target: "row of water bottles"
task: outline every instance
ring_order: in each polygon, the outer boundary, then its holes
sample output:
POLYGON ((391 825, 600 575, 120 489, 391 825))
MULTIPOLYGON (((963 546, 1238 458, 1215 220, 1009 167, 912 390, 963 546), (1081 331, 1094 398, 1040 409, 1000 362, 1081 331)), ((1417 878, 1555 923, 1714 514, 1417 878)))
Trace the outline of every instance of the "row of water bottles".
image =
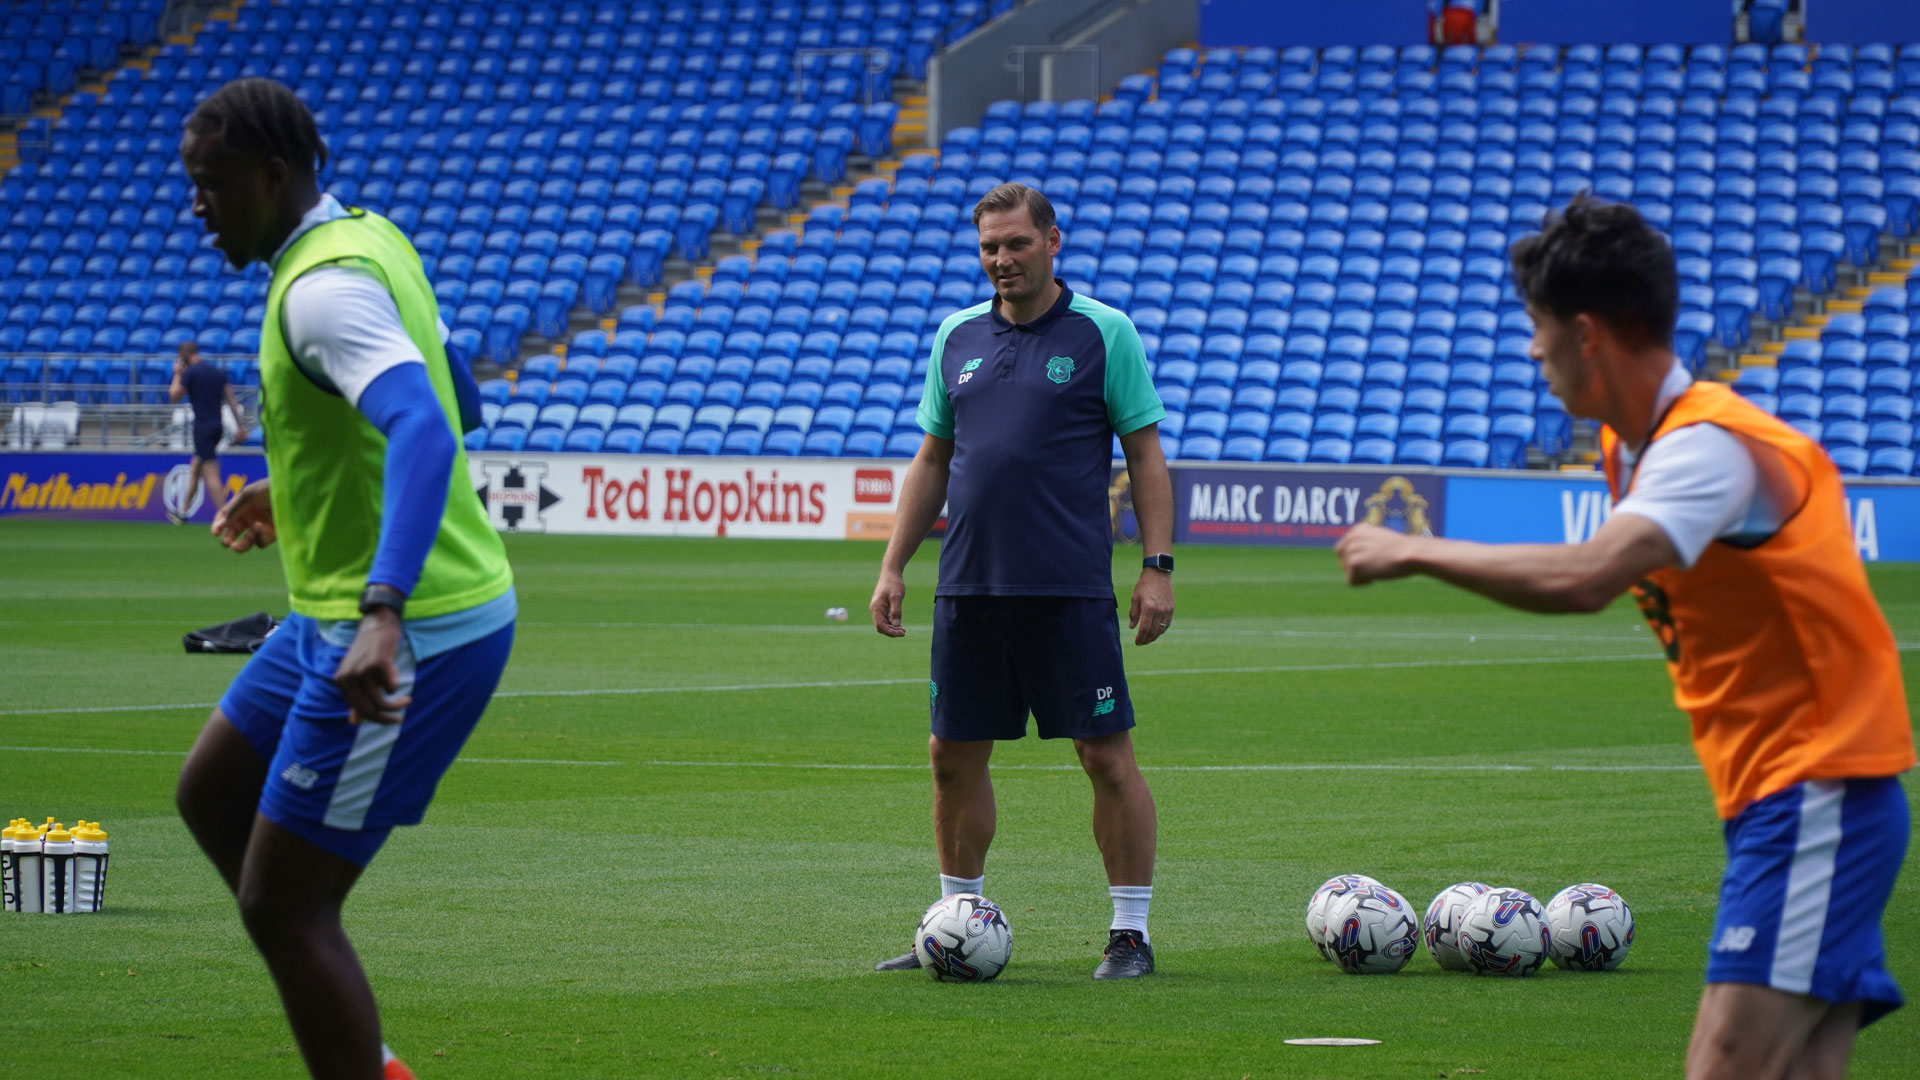
POLYGON ((108 837, 97 822, 79 821, 72 830, 50 818, 38 826, 23 818, 13 820, 0 834, 0 895, 4 900, 4 910, 11 912, 61 914, 98 912, 102 909, 109 853, 108 837))

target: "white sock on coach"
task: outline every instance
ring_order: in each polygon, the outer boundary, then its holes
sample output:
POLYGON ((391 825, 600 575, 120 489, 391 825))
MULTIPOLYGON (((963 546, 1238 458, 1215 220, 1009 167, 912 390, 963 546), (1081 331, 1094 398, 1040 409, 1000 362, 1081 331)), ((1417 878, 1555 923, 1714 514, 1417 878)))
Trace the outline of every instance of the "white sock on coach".
POLYGON ((962 878, 939 874, 942 898, 961 893, 980 895, 983 886, 984 876, 972 878, 962 878))
POLYGON ((392 1062, 397 1057, 384 1042, 381 1044, 382 1058, 383 1065, 392 1062))
POLYGON ((1114 912, 1111 930, 1136 930, 1140 935, 1142 943, 1151 943, 1147 930, 1147 921, 1152 892, 1152 886, 1110 886, 1109 893, 1113 904, 1114 912))

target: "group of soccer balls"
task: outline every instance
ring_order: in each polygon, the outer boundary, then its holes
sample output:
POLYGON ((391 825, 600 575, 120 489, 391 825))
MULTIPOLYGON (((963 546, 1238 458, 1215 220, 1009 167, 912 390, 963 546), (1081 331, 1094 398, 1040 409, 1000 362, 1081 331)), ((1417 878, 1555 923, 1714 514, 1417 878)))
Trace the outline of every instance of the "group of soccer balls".
POLYGON ((1578 884, 1559 891, 1543 909, 1535 897, 1519 889, 1493 887, 1474 881, 1447 886, 1433 899, 1418 922, 1408 901, 1399 893, 1366 875, 1348 874, 1329 879, 1311 896, 1306 913, 1307 936, 1323 956, 1350 974, 1384 974, 1398 971, 1411 960, 1421 940, 1441 968, 1487 975, 1524 976, 1534 973, 1549 957, 1561 969, 1610 972, 1624 962, 1634 938, 1634 919, 1623 897, 1601 884, 1578 884))

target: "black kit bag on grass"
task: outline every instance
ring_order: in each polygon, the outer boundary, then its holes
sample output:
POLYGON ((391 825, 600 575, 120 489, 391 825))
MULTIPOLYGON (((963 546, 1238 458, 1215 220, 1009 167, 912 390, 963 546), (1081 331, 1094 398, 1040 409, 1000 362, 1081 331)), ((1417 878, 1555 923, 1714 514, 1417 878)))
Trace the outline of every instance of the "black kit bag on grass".
POLYGON ((280 624, 267 613, 261 612, 229 622, 184 634, 183 643, 188 653, 217 653, 228 654, 256 652, 280 624))

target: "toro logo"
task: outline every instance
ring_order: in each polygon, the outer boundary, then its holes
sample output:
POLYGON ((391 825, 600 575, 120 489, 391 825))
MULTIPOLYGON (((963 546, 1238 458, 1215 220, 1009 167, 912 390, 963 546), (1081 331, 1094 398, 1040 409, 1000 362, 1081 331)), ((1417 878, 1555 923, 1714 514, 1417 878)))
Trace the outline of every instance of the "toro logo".
POLYGON ((892 469, 858 469, 854 476, 854 499, 856 503, 890 503, 894 496, 894 481, 892 469))

